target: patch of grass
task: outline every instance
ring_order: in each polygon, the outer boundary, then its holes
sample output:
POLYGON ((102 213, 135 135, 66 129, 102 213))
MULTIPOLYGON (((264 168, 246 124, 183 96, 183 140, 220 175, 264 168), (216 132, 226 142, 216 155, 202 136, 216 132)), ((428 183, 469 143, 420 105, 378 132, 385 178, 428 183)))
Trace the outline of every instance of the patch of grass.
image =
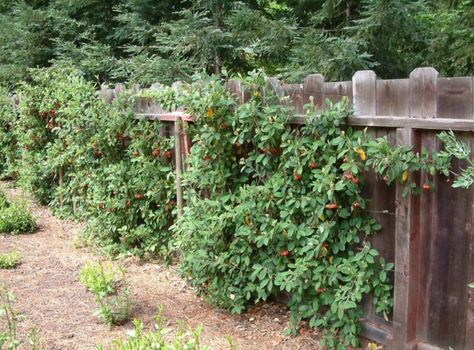
POLYGON ((32 233, 37 229, 37 225, 36 221, 30 213, 26 204, 24 203, 12 203, 8 206, 0 209, 0 233, 8 233, 16 235, 22 233, 32 233))
POLYGON ((12 269, 16 267, 20 264, 21 258, 20 254, 18 252, 14 251, 13 252, 7 253, 0 253, 0 269, 12 269))
POLYGON ((132 304, 130 298, 129 288, 124 281, 125 271, 122 267, 114 267, 111 262, 105 263, 101 262, 95 263, 87 262, 81 270, 80 279, 81 283, 91 292, 95 295, 99 308, 97 312, 109 326, 116 324, 122 324, 130 319, 132 304))

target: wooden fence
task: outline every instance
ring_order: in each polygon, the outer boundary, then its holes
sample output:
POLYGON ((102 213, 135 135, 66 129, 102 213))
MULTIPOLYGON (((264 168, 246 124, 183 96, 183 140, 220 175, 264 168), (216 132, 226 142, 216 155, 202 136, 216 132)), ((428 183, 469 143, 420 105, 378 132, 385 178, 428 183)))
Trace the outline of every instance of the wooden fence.
MULTIPOLYGON (((385 182, 371 174, 368 178, 365 193, 370 200, 369 210, 382 225, 383 230, 372 238, 372 242, 386 260, 395 262, 394 280, 395 284, 394 298, 396 304, 390 320, 386 321, 376 315, 369 299, 365 304, 364 335, 385 345, 387 349, 441 349, 474 350, 474 291, 466 286, 474 280, 474 231, 473 226, 474 190, 453 189, 443 176, 434 178, 436 192, 423 192, 420 196, 403 197, 398 185, 387 186, 385 182)), ((373 71, 358 71, 351 81, 337 82, 325 82, 323 75, 309 75, 302 84, 285 84, 275 80, 270 80, 271 87, 279 93, 288 96, 295 108, 294 124, 303 123, 303 106, 310 102, 321 108, 325 108, 325 98, 335 102, 346 96, 353 102, 355 113, 349 120, 349 124, 367 129, 373 137, 386 136, 392 144, 412 145, 417 152, 423 147, 431 151, 439 150, 441 146, 435 134, 443 130, 455 130, 458 137, 473 148, 474 116, 474 77, 442 78, 434 68, 418 68, 411 73, 408 79, 383 80, 377 78, 373 71)), ((137 106, 138 118, 154 119, 175 122, 175 132, 182 136, 177 138, 176 156, 181 157, 182 144, 187 142, 180 128, 181 119, 192 121, 192 117, 182 111, 168 112, 148 101, 140 101, 137 106)), ((239 81, 231 81, 228 87, 240 102, 244 102, 249 94, 239 81)), ((119 85, 113 90, 104 88, 101 93, 106 100, 110 100, 124 88, 119 85)), ((421 186, 428 175, 421 172, 411 175, 414 182, 421 186)), ((177 166, 178 184, 182 166, 177 166)), ((464 164, 457 162, 454 171, 464 164)))

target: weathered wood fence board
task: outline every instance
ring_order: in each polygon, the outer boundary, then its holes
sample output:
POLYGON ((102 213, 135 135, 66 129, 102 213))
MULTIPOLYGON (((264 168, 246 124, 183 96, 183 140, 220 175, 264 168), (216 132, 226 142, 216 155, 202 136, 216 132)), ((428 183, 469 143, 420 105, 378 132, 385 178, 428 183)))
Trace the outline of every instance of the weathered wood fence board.
MULTIPOLYGON (((423 192, 420 196, 402 197, 402 187, 393 185, 388 187, 383 180, 371 173, 366 175, 367 185, 364 192, 370 201, 368 209, 382 225, 383 230, 371 238, 372 243, 387 260, 395 262, 394 283, 395 308, 388 322, 376 315, 369 299, 365 304, 364 331, 366 336, 384 343, 387 349, 445 349, 452 347, 457 350, 474 350, 474 291, 466 286, 474 280, 474 190, 453 189, 443 176, 430 178, 428 174, 418 173, 410 175, 412 180, 420 186, 427 180, 436 186, 435 192, 423 192)), ((347 122, 355 127, 368 128, 367 132, 375 137, 386 136, 392 145, 412 145, 419 153, 423 147, 431 151, 439 150, 442 146, 436 136, 437 131, 454 130, 459 138, 474 147, 474 77, 443 78, 432 68, 418 68, 411 73, 408 79, 381 80, 371 71, 358 71, 351 81, 337 82, 326 82, 321 74, 309 75, 302 84, 285 84, 273 78, 269 82, 268 87, 281 98, 285 96, 295 108, 295 116, 291 123, 299 124, 304 123, 304 105, 312 103, 319 109, 325 108, 325 99, 336 102, 346 97, 353 103, 355 113, 347 122)), ((137 118, 174 122, 182 120, 192 121, 192 117, 183 111, 165 111, 146 99, 137 103, 137 118)), ((242 103, 249 98, 251 91, 238 80, 230 80, 227 86, 235 95, 238 102, 242 103)), ((101 93, 105 101, 110 101, 124 89, 120 86, 114 90, 103 87, 101 93)), ((466 165, 457 161, 454 166, 455 172, 466 165)), ((190 141, 180 136, 178 147, 190 141)))

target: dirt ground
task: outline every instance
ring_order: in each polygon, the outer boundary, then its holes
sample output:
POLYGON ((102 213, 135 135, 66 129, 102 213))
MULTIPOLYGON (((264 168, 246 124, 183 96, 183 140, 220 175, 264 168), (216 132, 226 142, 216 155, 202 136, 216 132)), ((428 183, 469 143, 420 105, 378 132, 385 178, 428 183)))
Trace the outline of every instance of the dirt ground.
MULTIPOLYGON (((94 297, 79 283, 79 273, 84 262, 99 259, 87 250, 75 248, 75 238, 81 230, 81 225, 54 217, 48 208, 32 204, 31 211, 38 219, 39 229, 35 234, 14 236, 0 236, 0 252, 5 253, 15 249, 22 255, 22 264, 13 270, 0 270, 0 283, 5 282, 17 296, 16 309, 25 315, 26 319, 20 323, 19 332, 24 334, 33 327, 39 328, 42 345, 49 350, 95 349, 98 344, 110 344, 113 338, 125 337, 133 327, 131 322, 110 329, 94 314, 96 307, 94 297)), ((168 322, 168 327, 177 330, 179 320, 193 328, 204 324, 203 343, 216 350, 229 348, 226 338, 230 335, 239 349, 245 350, 258 349, 318 349, 319 337, 317 331, 308 331, 297 337, 284 337, 283 332, 288 325, 289 315, 284 305, 273 303, 258 305, 244 315, 232 315, 209 306, 178 276, 177 267, 166 267, 160 264, 150 263, 141 263, 135 260, 121 261, 126 266, 127 279, 131 286, 134 306, 132 318, 142 319, 147 329, 154 328, 154 317, 161 303, 165 309, 164 315, 168 322)), ((21 192, 3 183, 1 185, 9 198, 24 196, 21 192)))

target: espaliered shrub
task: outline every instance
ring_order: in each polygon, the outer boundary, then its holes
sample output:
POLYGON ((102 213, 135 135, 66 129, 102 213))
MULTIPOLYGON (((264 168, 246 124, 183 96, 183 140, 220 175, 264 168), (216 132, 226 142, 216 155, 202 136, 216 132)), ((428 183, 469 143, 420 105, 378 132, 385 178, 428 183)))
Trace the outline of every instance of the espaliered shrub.
POLYGON ((196 84, 185 90, 182 103, 195 118, 193 147, 189 160, 189 170, 185 175, 187 202, 184 215, 174 226, 180 247, 184 252, 182 271, 200 291, 206 294, 212 303, 239 313, 254 303, 284 294, 290 297, 289 306, 292 312, 292 330, 296 331, 302 319, 309 319, 309 326, 327 329, 324 342, 331 348, 343 349, 358 345, 362 298, 372 293, 377 312, 387 317, 393 306, 391 272, 395 265, 386 262, 370 244, 367 238, 380 229, 380 225, 365 211, 366 201, 362 194, 365 174, 371 167, 389 183, 396 181, 406 184, 407 192, 414 190, 414 185, 407 182, 409 172, 421 169, 447 173, 449 169, 450 155, 415 154, 407 147, 391 148, 386 139, 371 140, 364 132, 355 131, 344 123, 350 111, 345 102, 332 105, 322 113, 308 110, 306 125, 299 127, 290 126, 292 110, 285 106, 285 101, 262 91, 266 84, 264 77, 256 73, 246 83, 252 93, 248 102, 239 106, 220 82, 212 80, 206 84, 196 84))
POLYGON ((173 139, 160 135, 161 123, 135 121, 133 96, 124 94, 115 99, 112 104, 105 104, 97 94, 95 86, 82 78, 77 71, 67 68, 53 68, 46 70, 37 70, 32 73, 32 82, 23 86, 20 92, 19 118, 15 122, 12 132, 18 143, 18 157, 15 162, 15 168, 10 170, 18 174, 18 182, 24 187, 34 193, 41 202, 49 204, 58 214, 90 219, 85 233, 112 254, 129 253, 141 255, 146 253, 167 256, 170 236, 168 228, 173 222, 173 209, 175 201, 172 156, 173 139))
POLYGON ((0 178, 10 177, 14 176, 13 172, 15 168, 15 162, 18 158, 18 146, 16 138, 16 133, 14 133, 13 127, 17 119, 17 115, 13 101, 7 90, 0 87, 0 178))
MULTIPOLYGON (((371 293, 377 311, 387 317, 393 304, 391 274, 394 264, 383 260, 367 239, 381 227, 365 210, 366 201, 362 194, 366 174, 371 169, 388 184, 396 181, 405 186, 405 195, 420 191, 410 180, 410 172, 422 170, 429 176, 422 190, 434 190, 428 179, 438 173, 449 175, 451 158, 469 159, 469 148, 456 141, 451 132, 439 136, 446 145, 446 151, 433 154, 423 151, 419 154, 406 146, 392 148, 386 138, 372 139, 362 131, 356 131, 346 125, 345 120, 351 112, 345 102, 332 105, 322 113, 308 109, 305 126, 292 126, 290 120, 293 114, 285 99, 266 91, 266 78, 260 73, 252 74, 245 83, 250 93, 247 103, 239 105, 221 81, 210 78, 183 87, 182 91, 167 89, 153 94, 166 110, 185 105, 196 121, 185 129, 194 138, 185 176, 186 204, 183 217, 176 222, 173 213, 175 199, 172 154, 173 139, 160 136, 161 123, 135 120, 133 96, 122 94, 109 106, 100 100, 93 87, 71 69, 55 68, 35 72, 32 83, 23 87, 19 115, 13 119, 12 138, 17 144, 18 158, 12 164, 20 182, 61 214, 72 214, 88 219, 87 234, 113 254, 169 254, 172 243, 183 252, 182 272, 212 303, 240 313, 254 303, 287 294, 292 315, 291 331, 296 332, 302 320, 309 320, 309 326, 326 329, 325 344, 330 348, 343 349, 358 345, 362 299, 371 293)), ((469 162, 469 168, 452 184, 468 188, 474 180, 474 166, 469 162)))

